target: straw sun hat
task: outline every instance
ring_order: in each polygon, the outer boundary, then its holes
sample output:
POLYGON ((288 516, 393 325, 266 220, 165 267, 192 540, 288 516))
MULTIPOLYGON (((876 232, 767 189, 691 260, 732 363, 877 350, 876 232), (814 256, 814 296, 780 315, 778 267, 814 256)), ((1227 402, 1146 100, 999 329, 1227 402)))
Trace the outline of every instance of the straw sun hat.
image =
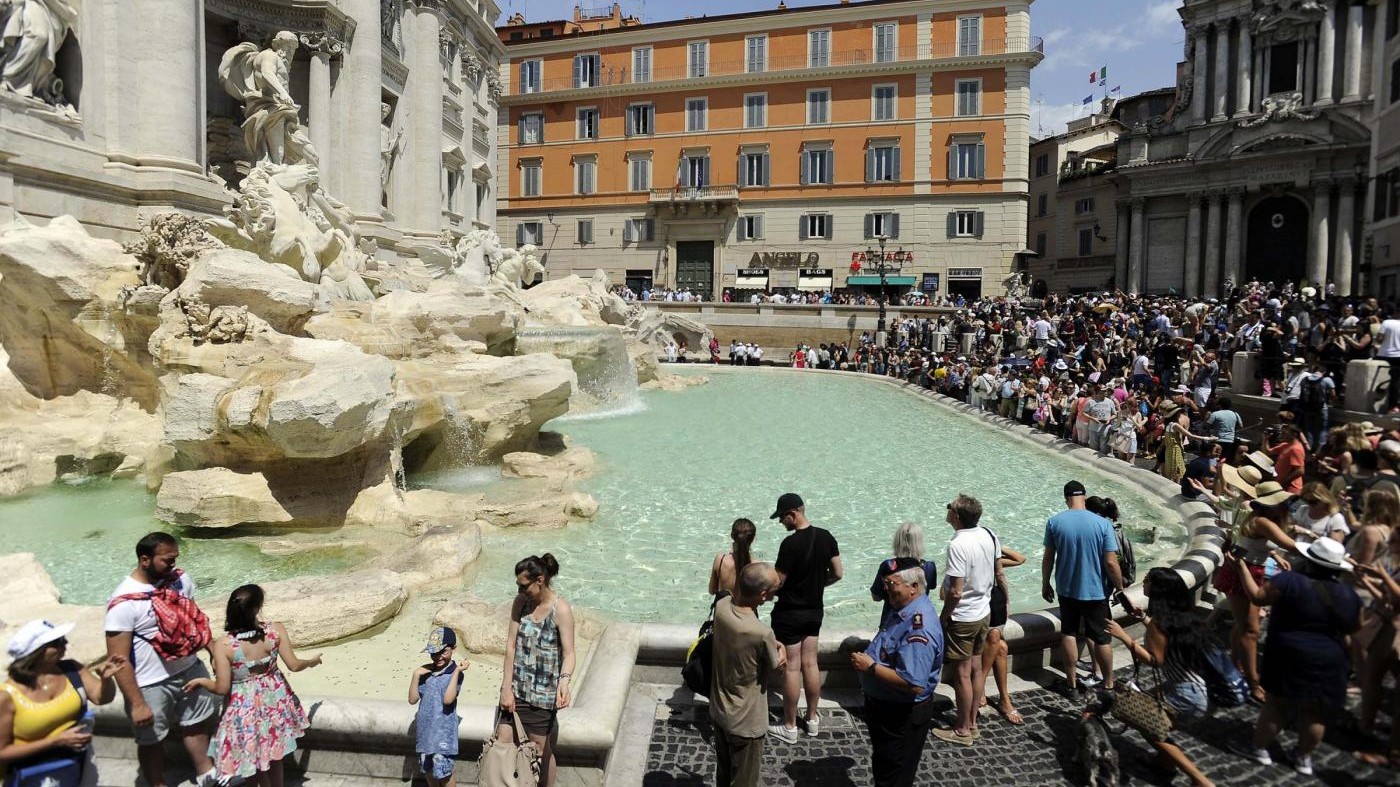
POLYGON ((1293 494, 1285 489, 1278 482, 1270 480, 1259 483, 1255 488, 1255 496, 1251 503, 1254 507, 1270 507, 1282 505, 1292 498, 1293 494))
POLYGON ((1258 468, 1248 465, 1237 467, 1230 465, 1221 465, 1221 476, 1224 483, 1248 497, 1252 498, 1256 496, 1256 487, 1263 479, 1263 474, 1258 468))

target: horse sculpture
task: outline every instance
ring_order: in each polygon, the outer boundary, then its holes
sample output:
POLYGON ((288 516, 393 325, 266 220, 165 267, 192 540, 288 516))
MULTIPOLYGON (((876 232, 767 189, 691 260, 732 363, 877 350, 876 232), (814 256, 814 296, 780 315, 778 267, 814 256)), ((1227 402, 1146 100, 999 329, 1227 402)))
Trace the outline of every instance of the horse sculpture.
POLYGON ((508 249, 502 251, 500 261, 493 267, 491 277, 493 282, 514 290, 533 283, 537 277, 543 276, 545 270, 537 255, 538 248, 532 244, 526 244, 518 250, 508 249))

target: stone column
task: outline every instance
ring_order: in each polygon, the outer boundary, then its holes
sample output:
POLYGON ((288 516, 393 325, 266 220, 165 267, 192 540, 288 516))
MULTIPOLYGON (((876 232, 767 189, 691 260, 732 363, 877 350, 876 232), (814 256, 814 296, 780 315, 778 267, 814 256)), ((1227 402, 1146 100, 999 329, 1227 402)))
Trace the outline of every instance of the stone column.
POLYGON ((1365 6, 1352 4, 1348 8, 1345 47, 1343 101, 1360 99, 1362 63, 1363 29, 1365 6))
POLYGON ((1336 34, 1335 8, 1327 8, 1320 24, 1317 75, 1318 88, 1316 92, 1317 98, 1315 104, 1325 106, 1334 103, 1335 98, 1333 89, 1336 34))
POLYGON ((1345 296, 1352 294, 1353 263, 1352 250, 1353 227, 1355 220, 1355 183, 1344 181, 1340 186, 1338 210, 1333 281, 1336 286, 1337 294, 1345 296))
POLYGON ((441 198, 439 186, 442 163, 442 84, 439 45, 440 20, 435 0, 419 0, 405 24, 405 48, 405 61, 409 68, 409 75, 405 89, 405 148, 403 162, 408 190, 399 193, 412 196, 406 200, 405 210, 398 214, 400 225, 407 232, 425 237, 437 237, 441 222, 441 198))
POLYGON ((1248 115, 1253 111, 1252 98, 1252 68, 1253 56, 1251 35, 1247 20, 1241 20, 1239 27, 1238 50, 1236 59, 1237 67, 1237 84, 1235 117, 1240 117, 1248 115))
POLYGON ((1135 295, 1140 292, 1146 252, 1145 245, 1146 241, 1145 198, 1134 198, 1131 203, 1131 221, 1127 285, 1124 289, 1129 294, 1135 295))
POLYGON ((337 171, 335 196, 346 203, 360 221, 381 222, 380 153, 380 106, 382 98, 382 61, 379 25, 381 0, 340 0, 340 8, 357 21, 356 30, 342 61, 342 67, 335 88, 338 104, 345 112, 339 116, 339 143, 332 158, 337 171))
POLYGON ((89 34, 105 34, 104 50, 109 51, 112 68, 105 79, 101 68, 87 71, 87 92, 107 90, 101 102, 108 106, 106 131, 109 141, 109 155, 114 161, 137 167, 172 169, 204 175, 203 142, 205 136, 203 36, 201 3, 163 0, 131 0, 118 4, 102 4, 102 9, 87 16, 95 20, 107 14, 105 31, 78 31, 89 34))
POLYGON ((1128 272, 1130 226, 1131 215, 1128 204, 1124 202, 1120 202, 1117 207, 1115 274, 1115 285, 1126 292, 1127 288, 1126 284, 1128 272))
POLYGON ((1266 49, 1261 48, 1254 54, 1254 64, 1253 95, 1251 105, 1252 110, 1261 108, 1266 80, 1266 49))
POLYGON ((1202 268, 1201 263, 1201 194, 1187 194, 1189 206, 1186 241, 1184 290, 1187 297, 1198 297, 1201 292, 1200 284, 1202 268))
POLYGON ((299 37, 301 43, 310 53, 309 74, 308 113, 309 135, 319 157, 323 187, 333 194, 337 194, 338 174, 335 170, 331 123, 331 88, 330 71, 332 58, 342 52, 343 44, 323 34, 302 33, 299 37))
POLYGON ((1216 26, 1216 44, 1215 67, 1212 91, 1213 107, 1213 121, 1221 121, 1226 119, 1228 107, 1230 61, 1229 56, 1229 30, 1228 23, 1216 26))
MULTIPOLYGON (((1244 241, 1243 220, 1243 191, 1233 190, 1228 194, 1224 260, 1224 277, 1238 284, 1241 280, 1241 260, 1244 241)), ((1208 291, 1208 295, 1219 295, 1221 290, 1217 282, 1217 290, 1213 292, 1208 291)))
POLYGON ((1193 73, 1192 118, 1203 120, 1207 118, 1208 52, 1208 38, 1204 29, 1197 29, 1195 35, 1193 73))
POLYGON ((1217 194, 1208 194, 1208 205, 1204 277, 1204 292, 1208 295, 1218 290, 1220 275, 1221 256, 1221 197, 1217 194))
POLYGON ((1316 87, 1315 53, 1317 45, 1315 38, 1310 35, 1305 37, 1302 42, 1301 54, 1299 64, 1301 91, 1303 95, 1305 104, 1311 105, 1315 100, 1317 94, 1316 87))
POLYGON ((1332 184, 1326 181, 1314 182, 1314 196, 1312 214, 1312 244, 1308 259, 1308 283, 1316 287, 1321 291, 1325 286, 1327 278, 1329 247, 1329 217, 1331 206, 1330 190, 1332 184))

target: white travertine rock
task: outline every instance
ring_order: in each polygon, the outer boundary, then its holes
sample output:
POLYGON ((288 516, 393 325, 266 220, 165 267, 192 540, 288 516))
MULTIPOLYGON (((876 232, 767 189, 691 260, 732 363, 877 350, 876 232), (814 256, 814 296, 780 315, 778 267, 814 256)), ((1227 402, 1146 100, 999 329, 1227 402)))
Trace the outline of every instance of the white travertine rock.
MULTIPOLYGON (((503 655, 510 618, 511 601, 495 604, 473 597, 441 607, 434 616, 432 624, 452 627, 458 637, 458 648, 474 654, 503 655)), ((573 609, 575 621, 575 634, 579 652, 587 652, 584 643, 597 643, 607 625, 599 614, 588 608, 576 606, 573 609)))
POLYGON ((9 356, 9 369, 30 393, 45 399, 69 395, 84 389, 130 396, 148 410, 154 409, 157 396, 156 376, 146 355, 146 341, 156 322, 150 315, 128 314, 122 307, 122 290, 140 285, 139 262, 113 241, 93 238, 72 216, 59 216, 42 227, 19 222, 0 228, 0 337, 9 356))
POLYGON ((266 598, 263 618, 284 623, 292 640, 299 646, 315 645, 340 639, 362 632, 396 615, 408 598, 409 593, 399 573, 385 569, 364 569, 358 571, 322 576, 304 577, 262 584, 266 598))
POLYGON ((587 448, 580 446, 570 448, 552 456, 531 452, 515 452, 507 454, 501 460, 502 475, 520 478, 535 478, 565 481, 574 480, 588 476, 597 468, 597 455, 587 448))
POLYGON ((700 375, 685 375, 665 374, 658 377, 641 385, 642 390, 655 390, 671 392, 679 391, 689 387, 709 383, 709 377, 700 375))
POLYGON ((145 470, 162 437, 158 417, 141 409, 135 402, 86 391, 45 401, 31 395, 17 385, 9 386, 0 383, 0 497, 18 494, 32 488, 46 486, 61 477, 110 476, 133 476, 145 470))
POLYGON ((528 323, 540 325, 592 326, 625 324, 629 308, 624 300, 610 291, 607 277, 600 270, 593 278, 584 279, 574 275, 546 281, 518 294, 530 311, 528 323))
POLYGON ((405 584, 412 590, 434 582, 459 577, 481 552, 480 528, 475 522, 467 521, 452 526, 442 525, 428 529, 402 549, 381 559, 379 563, 382 567, 399 572, 405 584))
POLYGON ((229 469, 216 467, 201 470, 177 472, 165 476, 157 498, 155 516, 162 521, 177 525, 213 528, 231 527, 243 524, 284 523, 293 519, 273 495, 265 477, 259 473, 237 473, 229 469))
POLYGON ((679 344, 684 343, 689 351, 700 353, 708 358, 709 341, 714 336, 709 327, 696 320, 681 314, 663 312, 658 309, 633 306, 629 313, 627 325, 635 331, 637 341, 651 347, 653 356, 662 354, 667 340, 672 340, 679 344))
POLYGON ((316 338, 345 340, 369 352, 392 358, 424 357, 443 352, 458 353, 469 352, 468 342, 481 342, 491 354, 510 354, 515 334, 524 317, 524 310, 513 299, 501 297, 499 287, 469 287, 448 281, 435 281, 423 292, 404 290, 394 291, 370 303, 335 303, 329 313, 313 317, 306 327, 308 334, 316 338))
POLYGON ((62 604, 60 593, 47 571, 31 552, 0 555, 0 642, 7 642, 20 626, 34 619, 45 619, 56 624, 75 623, 77 627, 66 637, 69 641, 68 657, 87 662, 105 654, 105 639, 102 622, 105 610, 101 607, 62 604))
POLYGON ((504 528, 525 527, 541 529, 563 529, 572 521, 580 519, 590 519, 595 516, 599 506, 596 500, 589 494, 580 492, 561 491, 552 493, 544 492, 528 500, 510 504, 496 503, 483 503, 478 515, 481 521, 496 527, 504 528))
POLYGON ((317 310, 317 286, 301 279, 291 267, 265 262, 250 252, 236 249, 221 249, 201 256, 190 265, 184 281, 175 291, 178 295, 198 300, 212 307, 228 305, 246 307, 249 312, 261 318, 277 331, 292 334, 299 332, 307 319, 317 310))

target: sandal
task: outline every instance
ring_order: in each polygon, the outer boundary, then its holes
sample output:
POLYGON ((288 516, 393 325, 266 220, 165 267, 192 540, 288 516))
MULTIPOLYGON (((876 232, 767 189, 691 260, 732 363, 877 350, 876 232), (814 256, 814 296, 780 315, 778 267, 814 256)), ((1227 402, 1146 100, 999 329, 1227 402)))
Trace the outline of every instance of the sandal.
POLYGON ((1008 723, 1018 726, 1024 724, 1024 719, 1020 713, 1014 708, 1007 709, 1000 706, 997 711, 1008 723))

